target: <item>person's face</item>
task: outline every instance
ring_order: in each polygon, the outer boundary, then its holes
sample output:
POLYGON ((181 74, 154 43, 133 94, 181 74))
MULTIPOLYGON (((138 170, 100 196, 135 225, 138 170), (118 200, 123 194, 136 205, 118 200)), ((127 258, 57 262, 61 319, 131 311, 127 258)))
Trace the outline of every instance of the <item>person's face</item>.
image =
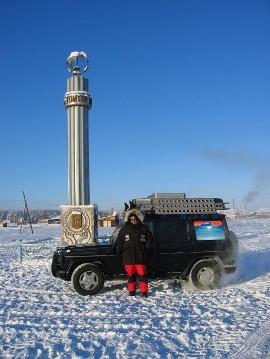
POLYGON ((135 217, 131 217, 130 220, 131 224, 136 224, 137 223, 137 219, 135 217))

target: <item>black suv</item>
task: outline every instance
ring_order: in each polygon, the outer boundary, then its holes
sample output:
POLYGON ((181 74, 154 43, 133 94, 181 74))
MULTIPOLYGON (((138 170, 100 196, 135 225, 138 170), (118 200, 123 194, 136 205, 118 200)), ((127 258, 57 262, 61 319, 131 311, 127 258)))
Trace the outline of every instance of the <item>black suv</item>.
MULTIPOLYGON (((199 203, 193 203, 194 199, 187 199, 188 203, 183 206, 183 199, 180 203, 171 202, 167 204, 168 199, 162 205, 155 203, 155 199, 151 198, 151 203, 142 203, 138 200, 133 200, 130 207, 147 210, 144 214, 144 222, 150 229, 154 236, 153 253, 149 259, 148 272, 150 278, 165 276, 177 277, 186 280, 190 280, 196 288, 204 290, 217 288, 223 273, 233 273, 236 269, 236 258, 238 250, 238 242, 235 234, 228 229, 225 215, 217 213, 216 209, 226 209, 221 199, 212 199, 212 204, 205 203, 206 199, 199 199, 199 203)), ((104 280, 125 274, 122 264, 116 256, 116 240, 118 232, 124 223, 120 222, 113 234, 109 243, 92 245, 60 247, 54 252, 52 264, 52 275, 71 282, 74 288, 80 295, 93 295, 100 291, 104 284, 104 280)))

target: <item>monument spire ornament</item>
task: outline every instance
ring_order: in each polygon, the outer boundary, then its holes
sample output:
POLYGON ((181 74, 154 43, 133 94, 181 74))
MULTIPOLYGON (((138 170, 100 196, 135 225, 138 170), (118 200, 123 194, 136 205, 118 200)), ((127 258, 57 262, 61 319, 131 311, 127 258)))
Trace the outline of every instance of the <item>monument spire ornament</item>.
POLYGON ((97 206, 90 204, 89 158, 89 139, 88 112, 91 108, 92 104, 92 99, 88 91, 88 79, 81 74, 88 70, 88 59, 86 53, 82 51, 73 51, 68 57, 66 63, 69 71, 73 76, 67 79, 67 91, 64 98, 64 105, 67 111, 68 116, 68 183, 69 205, 61 206, 62 238, 62 242, 70 245, 95 243, 97 234, 97 206))
POLYGON ((86 53, 81 51, 74 51, 73 53, 72 51, 67 60, 67 63, 68 71, 74 74, 75 75, 80 75, 88 70, 88 59, 86 53))

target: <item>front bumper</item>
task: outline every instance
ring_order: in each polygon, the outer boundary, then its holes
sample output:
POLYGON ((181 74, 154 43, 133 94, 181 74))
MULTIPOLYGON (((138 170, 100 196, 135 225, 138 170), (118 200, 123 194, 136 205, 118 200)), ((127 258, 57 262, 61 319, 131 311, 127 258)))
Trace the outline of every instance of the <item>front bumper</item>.
POLYGON ((53 276, 57 278, 60 278, 64 280, 69 280, 67 279, 66 278, 66 271, 59 269, 56 265, 52 264, 51 271, 53 276))

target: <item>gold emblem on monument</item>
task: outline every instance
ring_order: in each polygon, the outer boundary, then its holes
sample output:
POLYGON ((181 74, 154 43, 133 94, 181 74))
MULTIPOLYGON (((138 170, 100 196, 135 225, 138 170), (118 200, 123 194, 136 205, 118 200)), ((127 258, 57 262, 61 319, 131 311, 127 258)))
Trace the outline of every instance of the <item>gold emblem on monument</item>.
POLYGON ((81 213, 77 214, 74 214, 74 212, 71 216, 71 227, 76 230, 81 229, 83 226, 82 215, 81 213))

